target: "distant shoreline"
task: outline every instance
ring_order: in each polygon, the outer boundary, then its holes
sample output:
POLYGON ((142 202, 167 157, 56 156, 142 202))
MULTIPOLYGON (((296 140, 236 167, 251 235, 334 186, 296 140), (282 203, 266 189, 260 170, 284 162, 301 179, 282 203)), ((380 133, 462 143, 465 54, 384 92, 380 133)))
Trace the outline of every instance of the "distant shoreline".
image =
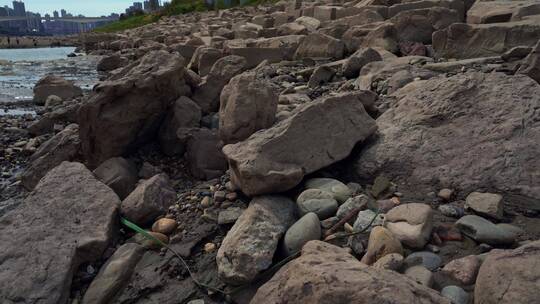
POLYGON ((55 47, 75 47, 80 44, 78 42, 79 40, 77 36, 54 36, 46 37, 40 36, 34 37, 30 36, 14 37, 0 36, 0 49, 32 48, 55 47))

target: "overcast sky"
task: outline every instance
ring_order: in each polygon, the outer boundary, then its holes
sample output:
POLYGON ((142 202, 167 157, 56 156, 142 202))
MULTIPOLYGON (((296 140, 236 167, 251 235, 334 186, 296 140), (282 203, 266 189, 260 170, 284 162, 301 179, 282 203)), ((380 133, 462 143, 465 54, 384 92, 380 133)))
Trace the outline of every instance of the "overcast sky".
MULTIPOLYGON (((24 0, 25 6, 27 11, 37 12, 43 14, 48 13, 51 15, 54 10, 66 9, 66 11, 75 15, 82 14, 86 16, 93 17, 107 15, 114 12, 119 13, 123 12, 128 7, 132 4, 135 0, 24 0)), ((12 8, 12 0, 0 0, 0 6, 4 6, 7 5, 12 8)), ((138 2, 143 2, 143 0, 136 0, 138 2)))

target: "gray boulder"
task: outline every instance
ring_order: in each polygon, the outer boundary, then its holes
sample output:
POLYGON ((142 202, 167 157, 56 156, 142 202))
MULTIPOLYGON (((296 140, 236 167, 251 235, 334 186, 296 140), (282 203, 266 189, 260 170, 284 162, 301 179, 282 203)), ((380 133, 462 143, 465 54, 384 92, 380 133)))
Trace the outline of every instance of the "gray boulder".
POLYGON ((342 75, 350 79, 358 77, 358 75, 363 66, 371 62, 376 61, 382 61, 382 58, 378 52, 371 48, 367 48, 358 50, 345 61, 342 68, 342 75))
POLYGON ((188 162, 190 172, 195 177, 199 179, 208 180, 221 176, 227 169, 227 161, 222 151, 223 144, 221 142, 216 130, 204 129, 191 129, 187 135, 179 133, 178 137, 186 136, 188 137, 187 146, 185 157, 188 162))
POLYGON ((122 155, 137 148, 142 144, 155 138, 168 107, 181 96, 190 91, 185 84, 183 78, 184 69, 182 57, 163 51, 151 51, 139 60, 121 69, 118 73, 96 86, 88 101, 82 105, 79 111, 79 121, 84 122, 80 127, 80 134, 84 156, 91 167, 95 167, 108 158, 122 155))
POLYGON ((166 174, 159 174, 141 183, 122 202, 120 210, 123 216, 135 223, 141 225, 147 224, 152 221, 157 217, 165 213, 171 205, 175 203, 176 199, 176 193, 170 184, 170 182, 166 174))
POLYGON ((118 196, 122 199, 126 198, 135 188, 138 181, 138 171, 134 164, 130 161, 121 157, 117 157, 109 159, 103 163, 93 171, 97 178, 112 189, 113 189, 118 196))
POLYGON ((371 144, 362 150, 356 160, 355 173, 360 180, 371 180, 373 176, 384 174, 402 189, 410 189, 411 193, 425 193, 446 187, 450 187, 462 193, 468 193, 480 189, 503 194, 508 191, 533 198, 540 199, 540 180, 536 172, 540 171, 540 164, 536 159, 539 149, 535 142, 540 141, 540 129, 536 123, 533 109, 540 103, 540 86, 531 79, 523 75, 509 76, 499 73, 489 74, 474 72, 450 77, 438 77, 423 81, 415 81, 394 93, 392 106, 376 120, 380 134, 371 144), (481 119, 477 119, 479 113, 490 113, 481 119))
POLYGON ((0 236, 0 299, 6 303, 35 303, 50 304, 67 303, 74 270, 84 263, 98 261, 112 240, 117 223, 117 210, 120 202, 116 194, 108 187, 97 180, 85 166, 79 163, 63 162, 43 177, 32 193, 17 207, 0 218, 0 228, 2 232, 0 236))
POLYGON ((519 68, 518 73, 524 74, 530 77, 540 84, 540 39, 534 48, 524 60, 519 68))
POLYGON ((348 156, 354 146, 364 140, 376 130, 375 122, 366 112, 361 100, 363 94, 349 93, 343 93, 314 102, 300 106, 292 116, 279 122, 271 128, 257 132, 244 141, 236 144, 227 145, 222 149, 228 160, 233 182, 242 189, 244 193, 251 196, 266 193, 273 193, 288 190, 299 184, 305 175, 327 166, 348 156))
POLYGON ((58 76, 51 75, 47 75, 39 80, 36 84, 33 90, 34 92, 34 101, 39 104, 45 104, 47 98, 51 95, 55 95, 59 97, 63 100, 70 100, 74 98, 82 95, 82 89, 79 87, 74 85, 74 83, 63 78, 58 76))
POLYGON ((31 190, 36 186, 42 177, 46 175, 48 171, 57 166, 64 161, 72 161, 80 154, 79 126, 76 124, 69 125, 63 130, 41 145, 30 158, 30 163, 21 175, 21 180, 22 184, 26 189, 31 190))
POLYGON ((216 259, 220 278, 226 283, 236 285, 248 283, 255 278, 257 274, 271 266, 274 254, 278 246, 278 241, 294 222, 294 202, 285 197, 279 196, 261 196, 253 199, 248 207, 237 220, 224 239, 218 251, 216 259))
POLYGON ((345 46, 343 42, 339 40, 324 34, 317 33, 313 33, 306 36, 300 43, 298 47, 294 56, 296 59, 309 58, 325 58, 342 59, 344 55, 345 50, 345 46))
POLYGON ((447 58, 458 58, 462 59, 500 55, 512 48, 518 46, 534 46, 540 38, 540 25, 539 18, 532 18, 521 21, 503 23, 481 24, 472 24, 454 23, 445 29, 435 32, 432 37, 433 41, 433 47, 437 56, 447 58))
POLYGON ((200 106, 204 113, 216 112, 219 108, 220 100, 220 95, 225 85, 235 76, 241 73, 247 66, 247 62, 245 58, 240 56, 230 55, 219 59, 215 62, 205 80, 202 82, 194 89, 193 100, 200 106))
POLYGON ((232 78, 228 85, 225 86, 221 94, 221 99, 219 115, 219 133, 220 137, 225 144, 238 142, 247 138, 255 132, 261 129, 266 129, 274 124, 278 101, 277 89, 268 81, 261 79, 253 72, 241 74, 232 78))
POLYGON ((185 152, 187 143, 185 137, 179 137, 177 132, 183 133, 181 129, 187 129, 201 126, 199 125, 202 117, 202 113, 200 108, 194 101, 187 97, 182 96, 171 105, 159 131, 159 141, 161 149, 166 155, 181 155, 185 152))
POLYGON ((250 304, 263 303, 267 304, 288 303, 356 303, 360 304, 377 303, 407 303, 430 304, 450 304, 450 301, 442 297, 436 291, 418 284, 405 276, 393 271, 377 269, 362 263, 343 249, 334 245, 319 241, 310 241, 304 246, 300 257, 286 264, 271 279, 258 289, 250 304))
POLYGON ((119 291, 124 288, 127 282, 133 273, 135 267, 144 254, 144 248, 135 243, 126 243, 117 249, 114 253, 101 268, 97 276, 95 277, 84 295, 82 302, 84 304, 106 304, 111 302, 119 291))

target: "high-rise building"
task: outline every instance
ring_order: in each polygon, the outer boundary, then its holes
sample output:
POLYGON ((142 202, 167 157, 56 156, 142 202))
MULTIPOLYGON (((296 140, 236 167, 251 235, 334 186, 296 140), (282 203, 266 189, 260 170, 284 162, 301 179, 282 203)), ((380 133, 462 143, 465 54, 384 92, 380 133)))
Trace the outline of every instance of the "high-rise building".
POLYGON ((8 9, 5 7, 0 7, 0 16, 9 16, 8 13, 8 9))
POLYGON ((150 9, 150 2, 151 1, 147 0, 145 1, 144 2, 144 11, 148 12, 150 9))
POLYGON ((13 8, 15 16, 19 16, 22 17, 26 16, 25 4, 21 1, 13 1, 13 8))
POLYGON ((134 2, 133 5, 134 9, 138 11, 142 11, 143 9, 143 4, 140 2, 134 2))
POLYGON ((159 4, 159 0, 149 0, 149 9, 150 11, 154 11, 158 10, 160 6, 159 4))
POLYGON ((67 16, 67 13, 65 9, 61 9, 61 17, 63 18, 67 16))
POLYGON ((59 17, 59 12, 55 10, 53 13, 53 17, 56 19, 60 18, 59 17))

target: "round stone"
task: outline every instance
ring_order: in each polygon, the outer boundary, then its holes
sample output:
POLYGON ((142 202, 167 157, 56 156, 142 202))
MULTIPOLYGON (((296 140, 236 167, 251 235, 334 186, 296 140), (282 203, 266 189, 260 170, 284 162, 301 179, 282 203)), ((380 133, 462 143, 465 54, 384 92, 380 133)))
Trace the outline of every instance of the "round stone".
POLYGON ((297 200, 297 203, 300 215, 302 216, 310 212, 313 212, 317 215, 319 219, 323 220, 328 218, 334 216, 338 208, 338 204, 331 194, 323 190, 317 189, 308 189, 301 193, 297 200))
POLYGON ((285 235, 283 244, 286 255, 290 255, 302 249, 303 245, 312 240, 319 240, 321 237, 321 228, 319 219, 315 213, 311 212, 305 215, 301 218, 288 229, 285 235))
POLYGON ((177 224, 175 220, 167 218, 162 218, 158 220, 152 225, 152 231, 155 232, 161 233, 167 235, 171 234, 176 228, 177 224))
POLYGON ((421 265, 431 271, 435 270, 440 267, 442 263, 442 259, 438 255, 431 252, 425 251, 421 251, 419 252, 415 252, 409 255, 405 258, 404 263, 409 267, 417 265, 421 265))
POLYGON ((446 298, 450 300, 452 304, 465 304, 469 303, 469 295, 466 291, 461 288, 457 286, 445 286, 441 291, 441 295, 446 298))

